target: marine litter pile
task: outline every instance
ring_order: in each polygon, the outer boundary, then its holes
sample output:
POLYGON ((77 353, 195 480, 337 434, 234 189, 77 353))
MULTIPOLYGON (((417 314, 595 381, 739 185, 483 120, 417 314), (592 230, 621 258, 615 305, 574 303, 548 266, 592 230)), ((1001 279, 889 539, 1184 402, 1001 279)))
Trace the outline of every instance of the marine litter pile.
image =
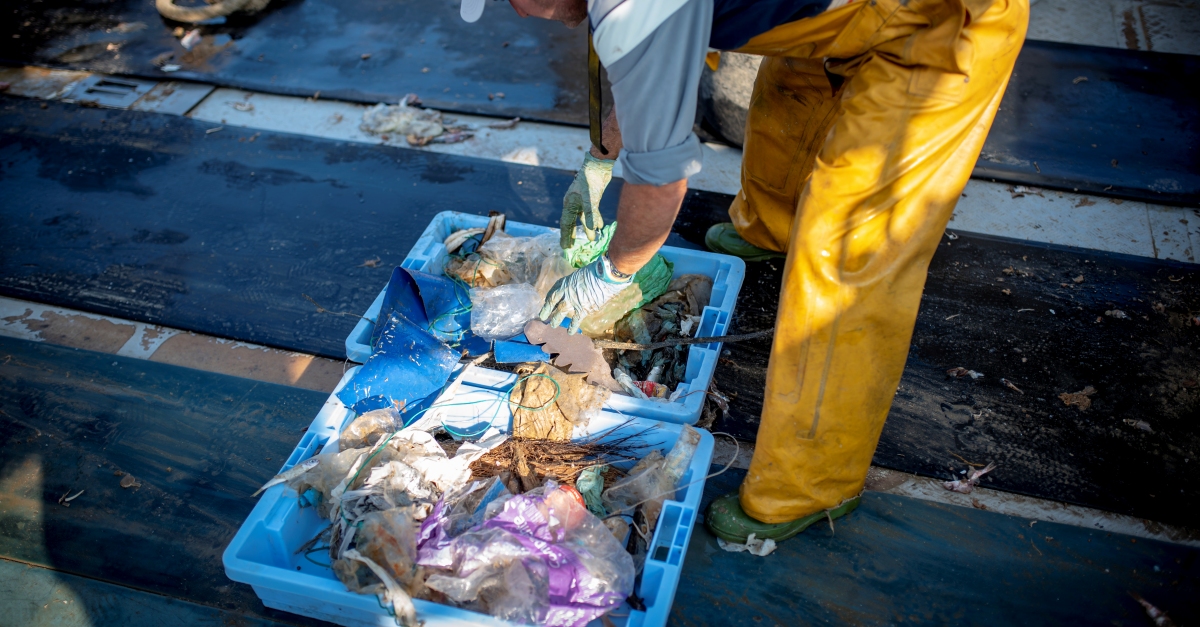
MULTIPOLYGON (((444 267, 444 272, 471 287, 471 331, 488 340, 508 340, 519 335, 527 322, 535 318, 553 282, 592 262, 606 251, 616 228, 615 222, 604 227, 593 242, 578 236, 573 247, 564 251, 558 247, 559 237, 555 232, 534 237, 513 237, 504 232, 502 216, 496 229, 494 220, 487 229, 465 229, 452 233, 444 243, 449 255, 444 267)), ((712 278, 696 274, 683 275, 672 280, 673 264, 658 254, 634 278, 633 283, 600 310, 582 321, 581 332, 589 338, 640 344, 660 343, 676 338, 692 338, 698 331, 703 310, 709 303, 713 286, 712 278)), ((613 391, 638 398, 669 401, 685 375, 688 351, 684 344, 649 350, 606 350, 603 354, 616 384, 613 391)))
MULTIPOLYGON (((656 428, 619 435, 607 433, 572 442, 561 429, 554 438, 512 436, 493 427, 478 440, 444 447, 430 432, 415 428, 395 430, 401 415, 392 408, 362 414, 344 428, 338 450, 321 454, 287 484, 298 492, 302 506, 312 507, 331 524, 299 550, 312 562, 329 565, 351 592, 376 595, 402 627, 415 627, 421 623, 412 599, 423 599, 488 614, 516 623, 580 627, 625 604, 638 605, 634 591, 664 499, 673 498, 701 438, 688 426, 666 456, 647 448, 643 438, 656 428)), ((512 433, 532 433, 538 428, 515 416, 512 433)), ((511 399, 510 407, 532 407, 511 399)))
MULTIPOLYGON (((563 251, 557 232, 529 238, 508 235, 503 214, 492 214, 486 227, 455 231, 443 242, 449 253, 438 274, 397 266, 382 296, 370 336, 371 354, 335 396, 357 416, 341 432, 337 450, 323 453, 271 480, 295 488, 303 507, 312 507, 331 524, 301 549, 308 560, 330 567, 351 592, 376 595, 401 626, 419 625, 414 598, 489 614, 515 623, 581 627, 621 606, 643 607, 634 593, 665 499, 675 498, 699 443, 701 434, 687 425, 667 455, 647 442, 661 442, 660 425, 638 431, 629 422, 599 434, 592 424, 615 392, 667 401, 686 368, 686 349, 669 344, 652 350, 599 352, 587 336, 569 336, 582 344, 575 363, 589 362, 587 371, 574 370, 523 339, 553 283, 604 254, 616 225, 607 225, 593 242, 579 237, 575 246, 563 251), (516 346, 523 358, 507 361, 518 377, 506 390, 461 386, 469 370, 505 345, 516 346)), ((712 280, 692 274, 672 280, 672 264, 659 255, 603 310, 583 321, 588 336, 642 343, 690 337, 711 294, 712 280)))

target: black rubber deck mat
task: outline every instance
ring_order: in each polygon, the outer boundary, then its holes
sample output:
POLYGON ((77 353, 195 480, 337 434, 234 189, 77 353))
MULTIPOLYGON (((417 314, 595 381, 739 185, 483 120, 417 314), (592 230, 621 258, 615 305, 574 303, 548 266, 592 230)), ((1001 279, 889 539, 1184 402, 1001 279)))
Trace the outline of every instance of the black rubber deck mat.
MULTIPOLYGON (((0 468, 7 479, 0 493, 0 556, 72 574, 54 581, 84 603, 92 624, 176 624, 185 619, 260 626, 273 622, 300 625, 327 624, 264 608, 249 587, 227 580, 221 568, 221 553, 256 501, 248 495, 278 468, 322 403, 321 394, 157 363, 0 337, 0 468), (117 471, 134 475, 142 486, 122 489, 117 471), (66 507, 56 503, 65 492, 86 490, 66 507)), ((1044 522, 1031 526, 1026 519, 869 492, 860 507, 830 530, 823 522, 784 544, 767 559, 723 552, 698 520, 675 599, 671 625, 792 625, 816 622, 887 624, 909 621, 963 624, 1145 624, 1142 612, 1129 593, 1141 594, 1184 625, 1197 620, 1198 549, 1044 522)), ((736 488, 744 473, 735 470, 708 480, 704 503, 736 488)), ((39 584, 33 577, 17 576, 22 586, 1 604, 14 602, 39 584)))
MULTIPOLYGON (((72 0, 48 0, 35 4, 20 4, 0 27, 0 60, 162 79, 187 79, 265 92, 369 102, 395 102, 408 93, 417 93, 428 106, 455 111, 586 124, 586 33, 543 20, 518 18, 511 8, 497 2, 477 24, 463 24, 454 3, 419 0, 277 0, 256 17, 233 17, 224 25, 203 27, 204 43, 186 52, 172 32, 179 24, 163 21, 148 0, 104 0, 83 5, 72 0), (158 68, 167 62, 183 69, 168 75, 158 68)), ((1200 59, 1190 56, 1027 40, 975 173, 976 177, 1171 204, 1200 206, 1200 91, 1188 87, 1200 83, 1200 59)))
POLYGON ((490 3, 483 20, 471 25, 460 20, 458 3, 422 0, 273 0, 266 10, 254 16, 231 16, 224 25, 202 26, 203 42, 188 52, 172 33, 176 27, 194 27, 164 20, 149 0, 101 0, 82 4, 76 0, 47 0, 38 4, 14 6, 0 25, 0 59, 12 63, 47 65, 158 79, 182 79, 288 95, 311 96, 365 102, 396 102, 407 93, 418 94, 426 105, 450 110, 587 124, 586 28, 573 30, 539 19, 521 19, 507 3, 490 3), (166 63, 182 66, 170 75, 159 68, 166 63))
MULTIPOLYGON (((723 551, 702 523, 696 527, 689 546, 670 624, 682 627, 780 627, 798 625, 888 625, 911 624, 968 625, 1121 625, 1135 627, 1152 624, 1131 595, 1136 593, 1153 603, 1180 625, 1200 620, 1199 549, 1048 522, 1032 524, 1026 519, 868 491, 857 510, 831 524, 821 520, 796 537, 779 544, 775 552, 765 558, 723 551)), ((736 490, 745 472, 735 470, 707 480, 704 506, 715 497, 736 490)))
MULTIPOLYGON (((926 476, 949 478, 970 464, 999 464, 986 486, 1190 526, 1200 525, 1200 516, 1184 504, 1189 496, 1200 494, 1190 477, 1200 448, 1200 266, 961 233, 944 238, 932 262, 906 368, 873 463, 926 476), (1066 405, 1062 396, 1090 389, 1087 408, 1066 405), (980 379, 952 377, 946 371, 960 367, 984 374, 980 379)), ((715 427, 748 438, 756 435, 771 341, 761 340, 728 345, 714 377, 716 386, 734 397, 729 418, 715 427)), ((783 261, 749 263, 731 334, 749 332, 774 325, 783 261)), ((690 215, 675 227, 691 240, 722 215, 727 204, 695 198, 690 215)))
POLYGON ((1093 47, 1042 41, 1025 41, 1012 78, 973 174, 975 178, 991 179, 1162 203, 1200 207, 1200 91, 1190 86, 1200 84, 1200 56, 1093 47))
MULTIPOLYGON (((11 99, 0 101, 0 191, 5 197, 0 245, 0 294, 340 359, 345 337, 435 213, 443 210, 504 211, 515 221, 554 225, 571 173, 400 149, 265 133, 249 144, 250 131, 203 132, 208 125, 184 118, 84 108, 11 99), (304 294, 346 317, 317 313, 304 294)), ((1187 476, 1200 451, 1197 435, 1200 327, 1190 326, 1200 307, 1198 267, 965 236, 945 243, 935 257, 910 362, 875 461, 889 467, 944 478, 967 462, 1002 464, 984 485, 1128 513, 1160 522, 1198 523, 1186 502, 1200 490, 1187 476), (1087 411, 1064 406, 1058 395, 1090 387, 1097 390, 1087 411), (944 371, 959 366, 985 373, 979 381, 948 380, 944 371), (1012 381, 1024 394, 1001 385, 1001 377, 1012 381)), ((751 439, 756 434, 769 342, 733 344, 717 371, 717 386, 735 395, 731 418, 719 426, 751 439)), ((736 330, 758 330, 773 325, 781 263, 750 264, 736 320, 736 330)), ((729 197, 691 192, 672 242, 699 243, 707 226, 724 218, 729 197)), ((615 192, 605 196, 609 216, 615 192)))
POLYGON ((0 472, 6 479, 0 494, 0 556, 244 614, 258 615, 295 624, 324 624, 264 608, 250 587, 226 579, 220 556, 257 501, 250 495, 279 470, 326 399, 326 394, 169 365, 0 337, 0 472), (65 492, 85 491, 66 506, 57 503, 65 492), (141 486, 121 487, 127 476, 132 476, 141 486))
POLYGON ((212 625, 247 627, 278 627, 287 624, 194 603, 46 568, 32 567, 25 563, 0 559, 0 608, 6 624, 28 627, 90 627, 94 625, 119 625, 123 627, 146 627, 212 625))

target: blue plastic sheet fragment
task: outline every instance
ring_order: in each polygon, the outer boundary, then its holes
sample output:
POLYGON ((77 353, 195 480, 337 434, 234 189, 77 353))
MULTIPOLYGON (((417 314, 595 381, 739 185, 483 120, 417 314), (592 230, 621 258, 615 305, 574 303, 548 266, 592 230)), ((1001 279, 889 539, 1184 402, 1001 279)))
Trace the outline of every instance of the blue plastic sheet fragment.
POLYGON ((543 361, 549 361, 551 356, 544 352, 540 346, 532 345, 526 342, 518 341, 514 340, 494 342, 494 355, 496 363, 519 363, 543 361))
POLYGON ((459 358, 458 352, 398 312, 392 311, 384 325, 374 352, 337 396, 340 401, 360 415, 372 410, 396 406, 406 418, 428 406, 442 390, 459 358))
POLYGON ((385 289, 380 315, 372 331, 371 345, 377 348, 382 330, 392 312, 397 312, 413 323, 452 346, 465 350, 472 355, 480 355, 491 350, 490 343, 470 333, 470 301, 469 287, 445 277, 400 267, 396 267, 385 289))
POLYGON ((371 347, 377 347, 382 333, 387 324, 392 313, 398 312, 411 322, 425 329, 429 323, 418 285, 408 270, 396 266, 385 288, 383 301, 379 315, 373 327, 371 338, 371 347))
POLYGON ((428 321, 426 329, 443 340, 459 340, 470 328, 470 315, 471 301, 468 287, 443 276, 434 275, 422 272, 401 269, 410 273, 418 287, 428 321))

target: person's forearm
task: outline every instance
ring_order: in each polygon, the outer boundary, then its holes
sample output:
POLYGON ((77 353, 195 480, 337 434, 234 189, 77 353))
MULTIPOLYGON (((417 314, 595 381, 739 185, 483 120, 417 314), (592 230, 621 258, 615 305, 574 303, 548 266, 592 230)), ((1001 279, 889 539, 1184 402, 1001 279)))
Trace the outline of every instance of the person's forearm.
POLYGON ((614 107, 610 112, 603 122, 602 129, 602 143, 607 151, 602 153, 597 147, 592 146, 590 152, 593 157, 600 159, 615 160, 619 152, 623 145, 614 107))
POLYGON ((683 179, 663 186, 624 184, 618 206, 617 229, 608 250, 609 258, 617 270, 623 273, 632 274, 641 269, 658 251, 668 237, 687 190, 687 180, 683 179))

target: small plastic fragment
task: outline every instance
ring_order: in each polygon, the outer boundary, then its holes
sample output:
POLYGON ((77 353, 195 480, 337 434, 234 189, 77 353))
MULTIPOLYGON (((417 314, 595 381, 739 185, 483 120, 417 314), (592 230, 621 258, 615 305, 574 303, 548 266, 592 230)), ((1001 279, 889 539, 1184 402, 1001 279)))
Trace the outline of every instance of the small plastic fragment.
POLYGON ((995 469, 995 463, 990 463, 985 467, 978 470, 973 470, 968 478, 943 482, 944 489, 963 494, 970 494, 982 479, 983 476, 995 469))
POLYGON ((201 35, 199 29, 194 29, 187 32, 184 37, 181 38, 180 43, 185 49, 190 50, 200 43, 201 39, 201 35))
POLYGON ((599 517, 603 518, 608 515, 601 497, 604 486, 604 478, 603 473, 607 470, 608 466, 593 466, 582 471, 576 480, 575 487, 582 496, 589 511, 599 517))
POLYGON ((730 552, 748 552, 753 555, 761 557, 765 557, 771 553, 776 549, 776 542, 772 539, 759 540, 756 536, 756 534, 750 533, 745 544, 740 544, 726 541, 722 539, 718 538, 718 546, 723 550, 730 552))
POLYGON ((682 428, 679 438, 666 457, 663 468, 665 473, 673 485, 677 485, 682 479, 687 471, 701 439, 699 431, 689 425, 684 424, 682 428))
POLYGON ((541 361, 545 362, 550 360, 550 355, 546 354, 540 347, 519 341, 497 341, 492 345, 496 363, 524 363, 541 361))

